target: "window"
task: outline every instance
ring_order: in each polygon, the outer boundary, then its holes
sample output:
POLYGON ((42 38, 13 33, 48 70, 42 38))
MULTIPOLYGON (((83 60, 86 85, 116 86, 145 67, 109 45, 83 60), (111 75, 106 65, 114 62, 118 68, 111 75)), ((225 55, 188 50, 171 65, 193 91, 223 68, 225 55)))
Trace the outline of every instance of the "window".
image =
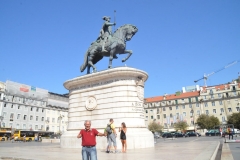
POLYGON ((2 127, 6 127, 4 122, 2 122, 2 127))
POLYGON ((215 106, 215 101, 212 101, 212 106, 215 106))
POLYGON ((225 122, 225 116, 222 116, 222 122, 225 122))
POLYGON ((26 124, 23 124, 23 129, 26 129, 26 124))
POLYGON ((188 98, 189 102, 190 104, 191 102, 191 98, 188 98))
POLYGON ((229 96, 227 92, 226 95, 227 98, 229 96))
POLYGON ((153 119, 153 116, 151 116, 151 119, 153 119))
POLYGON ((146 116, 146 119, 148 119, 148 116, 146 116))
POLYGON ((24 115, 23 121, 24 120, 28 119, 27 118, 27 115, 24 115))
POLYGON ((166 118, 166 114, 163 114, 163 117, 166 118))
POLYGON ((153 113, 153 110, 150 110, 151 113, 153 113))
POLYGON ((43 125, 41 125, 41 130, 43 130, 43 125))
POLYGON ((13 127, 12 123, 9 123, 9 126, 12 127, 13 127))
POLYGON ((176 106, 176 110, 178 110, 178 106, 176 106))
POLYGON ((18 105, 18 109, 20 109, 20 105, 18 105))
POLYGON ((44 109, 42 109, 42 112, 44 112, 44 109))
POLYGON ((230 108, 227 109, 229 110, 227 111, 232 112, 232 109, 230 108))
POLYGON ((44 121, 44 117, 42 117, 42 121, 44 121))
POLYGON ((3 117, 6 117, 7 113, 5 112, 3 112, 3 117))
POLYGON ((200 115, 200 110, 197 110, 197 115, 200 115))
POLYGON ((230 101, 228 99, 227 103, 230 104, 230 101))
POLYGON ((239 111, 239 107, 236 107, 236 110, 239 111))
POLYGON ((38 106, 36 109, 36 112, 40 111, 39 110, 38 106))
POLYGON ((144 110, 146 111, 147 114, 148 112, 148 110, 144 110))
POLYGON ((209 107, 208 106, 207 102, 204 103, 205 107, 209 107))
POLYGON ((31 120, 33 120, 33 116, 31 114, 30 119, 31 120))
POLYGON ((220 93, 218 93, 218 97, 221 98, 222 96, 222 94, 220 93))
POLYGON ((184 103, 184 99, 182 99, 182 103, 184 103))
POLYGON ((29 128, 31 131, 32 129, 32 125, 30 123, 29 128))
POLYGON ((55 118, 52 118, 52 122, 55 123, 55 118))
POLYGON ((222 109, 221 107, 220 112, 223 113, 224 111, 223 107, 222 109))
POLYGON ((199 107, 199 103, 196 103, 196 107, 199 107))
POLYGON ((183 112, 183 116, 186 116, 186 112, 183 112))
POLYGON ((223 105, 222 101, 219 101, 219 105, 223 105))
POLYGON ((205 95, 204 97, 205 101, 207 98, 205 95))
POLYGON ((10 115, 10 121, 13 121, 14 115, 12 112, 10 115))
POLYGON ((17 119, 20 119, 20 114, 18 114, 17 117, 17 119))
POLYGON ((235 91, 236 91, 236 87, 234 86, 232 86, 232 90, 235 91))
POLYGON ((210 92, 211 96, 213 94, 213 90, 211 88, 210 92))
POLYGON ((171 119, 173 116, 171 112, 170 115, 171 119))
POLYGON ((4 103, 4 107, 6 107, 6 103, 4 103))
POLYGON ((182 105, 182 109, 185 109, 185 105, 182 105))
POLYGON ((178 104, 178 102, 179 101, 175 100, 175 104, 178 104))
POLYGON ((192 108, 192 104, 189 104, 189 108, 192 108))
POLYGON ((38 130, 38 125, 35 125, 35 130, 38 130))
POLYGON ((33 107, 31 107, 30 111, 33 111, 33 107))
POLYGON ((11 108, 13 108, 13 104, 12 103, 11 108))
POLYGON ((179 118, 179 113, 176 113, 177 118, 179 118))
POLYGON ((195 97, 196 101, 197 103, 198 101, 198 97, 195 97))
POLYGON ((237 96, 237 92, 236 91, 232 93, 234 94, 232 95, 237 96))
POLYGON ((159 108, 157 108, 157 114, 159 114, 159 108))
POLYGON ((213 113, 217 114, 216 113, 216 109, 213 109, 213 113))
POLYGON ((211 99, 215 98, 214 97, 214 95, 211 95, 211 99))
POLYGON ((169 107, 169 110, 172 110, 172 107, 169 107))
POLYGON ((166 111, 165 107, 163 107, 163 111, 166 111))
POLYGON ((157 115, 157 119, 160 119, 160 115, 157 115))
POLYGON ((49 125, 46 126, 46 131, 49 131, 49 125))
POLYGON ((36 121, 38 121, 38 116, 36 116, 36 121))
POLYGON ((16 129, 19 129, 20 127, 20 125, 18 123, 16 126, 16 129))
POLYGON ((207 110, 205 111, 208 116, 209 112, 209 111, 207 110))
POLYGON ((167 123, 164 123, 164 127, 167 128, 167 123))

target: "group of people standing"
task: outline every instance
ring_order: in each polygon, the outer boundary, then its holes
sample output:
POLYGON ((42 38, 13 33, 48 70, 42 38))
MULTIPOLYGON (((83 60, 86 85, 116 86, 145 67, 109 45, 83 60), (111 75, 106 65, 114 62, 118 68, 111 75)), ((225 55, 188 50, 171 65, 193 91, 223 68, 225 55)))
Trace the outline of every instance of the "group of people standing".
MULTIPOLYGON (((109 153, 113 143, 113 146, 115 150, 113 153, 117 153, 117 142, 116 144, 117 132, 114 123, 113 119, 111 118, 108 123, 106 128, 104 129, 104 133, 101 133, 96 130, 97 129, 91 128, 91 121, 87 120, 84 122, 85 129, 80 130, 80 132, 77 136, 77 138, 82 138, 82 159, 85 160, 97 160, 96 141, 96 136, 103 136, 107 137, 107 146, 106 153, 109 153)), ((125 123, 123 121, 119 130, 120 134, 120 138, 122 145, 122 153, 126 153, 127 146, 126 137, 127 128, 125 123)))

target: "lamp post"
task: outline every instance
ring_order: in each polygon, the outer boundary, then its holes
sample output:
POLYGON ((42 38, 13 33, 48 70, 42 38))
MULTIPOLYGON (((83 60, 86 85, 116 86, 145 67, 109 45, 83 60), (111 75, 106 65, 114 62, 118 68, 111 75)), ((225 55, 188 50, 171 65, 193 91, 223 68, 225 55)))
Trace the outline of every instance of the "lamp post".
POLYGON ((61 128, 60 130, 61 126, 61 121, 64 116, 64 115, 59 114, 61 115, 57 118, 59 118, 59 136, 61 133, 61 128))
POLYGON ((0 130, 2 128, 1 123, 2 125, 2 121, 4 117, 2 116, 0 116, 0 130))

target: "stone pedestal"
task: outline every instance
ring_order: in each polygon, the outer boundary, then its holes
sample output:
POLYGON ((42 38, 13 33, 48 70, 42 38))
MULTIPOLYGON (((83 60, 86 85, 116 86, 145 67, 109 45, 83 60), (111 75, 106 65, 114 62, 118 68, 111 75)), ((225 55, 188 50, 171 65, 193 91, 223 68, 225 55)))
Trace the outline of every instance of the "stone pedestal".
MULTIPOLYGON (((118 134, 117 140, 118 150, 121 146, 118 129, 121 125, 122 122, 125 122, 127 127, 127 141, 128 149, 145 148, 154 147, 154 141, 153 134, 145 127, 145 121, 143 104, 144 94, 144 82, 147 80, 148 76, 146 72, 137 69, 126 67, 120 67, 116 68, 110 69, 82 76, 69 80, 64 83, 65 88, 69 90, 69 98, 68 129, 61 137, 61 148, 81 148, 81 139, 76 138, 80 130, 84 128, 84 120, 91 120, 92 123, 91 128, 96 128, 99 132, 103 132, 110 118, 113 118, 118 134)), ((106 149, 107 145, 106 137, 97 137, 97 149, 106 149)))

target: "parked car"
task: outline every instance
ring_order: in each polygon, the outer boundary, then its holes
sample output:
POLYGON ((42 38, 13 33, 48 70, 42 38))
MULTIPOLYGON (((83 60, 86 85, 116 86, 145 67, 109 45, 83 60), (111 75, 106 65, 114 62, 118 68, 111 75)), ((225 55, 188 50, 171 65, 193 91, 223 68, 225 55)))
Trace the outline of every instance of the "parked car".
POLYGON ((197 132, 187 132, 185 135, 185 137, 192 137, 197 136, 201 136, 201 134, 197 132))
POLYGON ((165 138, 172 138, 173 136, 173 134, 168 132, 166 132, 162 134, 162 137, 165 138))
POLYGON ((185 137, 185 134, 177 132, 176 132, 172 134, 174 135, 172 136, 177 137, 185 137))
POLYGON ((205 135, 206 136, 220 136, 220 132, 217 130, 210 130, 206 132, 205 135))

